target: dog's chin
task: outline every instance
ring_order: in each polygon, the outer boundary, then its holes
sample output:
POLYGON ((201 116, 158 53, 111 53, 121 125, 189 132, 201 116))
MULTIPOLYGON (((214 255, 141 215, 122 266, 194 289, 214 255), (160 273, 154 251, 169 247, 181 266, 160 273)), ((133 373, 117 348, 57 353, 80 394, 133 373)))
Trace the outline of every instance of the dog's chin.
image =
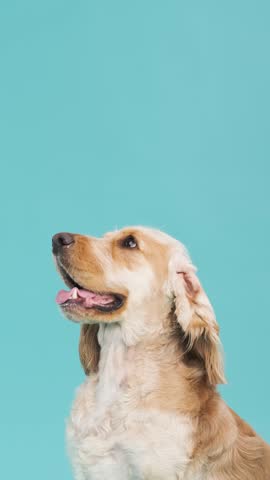
POLYGON ((125 302, 124 299, 121 303, 117 304, 118 306, 114 308, 110 308, 102 309, 99 307, 86 308, 83 306, 77 303, 68 302, 60 306, 61 310, 65 317, 72 321, 76 323, 84 323, 88 324, 97 323, 108 323, 115 322, 119 321, 125 309, 125 302))

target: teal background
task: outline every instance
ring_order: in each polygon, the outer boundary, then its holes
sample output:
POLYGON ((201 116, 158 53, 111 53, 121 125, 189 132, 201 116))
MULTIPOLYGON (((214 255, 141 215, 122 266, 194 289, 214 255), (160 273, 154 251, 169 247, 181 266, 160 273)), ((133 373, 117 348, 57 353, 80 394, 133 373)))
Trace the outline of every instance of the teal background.
POLYGON ((83 379, 77 353, 79 328, 60 317, 53 298, 62 284, 55 271, 50 252, 51 235, 62 230, 98 235, 125 224, 144 224, 161 228, 185 242, 199 268, 199 275, 215 307, 224 345, 228 386, 222 387, 222 393, 230 405, 270 442, 269 319, 270 226, 269 162, 270 3, 262 0, 191 1, 139 1, 2 0, 0 18, 1 201, 1 362, 1 454, 0 476, 6 480, 21 478, 31 480, 72 479, 64 445, 64 420, 68 414, 75 388, 83 379))

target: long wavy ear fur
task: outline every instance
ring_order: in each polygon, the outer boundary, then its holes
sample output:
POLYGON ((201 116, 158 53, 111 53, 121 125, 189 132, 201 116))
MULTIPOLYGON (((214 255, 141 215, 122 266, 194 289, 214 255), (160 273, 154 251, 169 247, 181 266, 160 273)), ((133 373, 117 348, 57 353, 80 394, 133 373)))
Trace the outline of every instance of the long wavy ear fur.
POLYGON ((96 324, 84 324, 81 328, 80 338, 79 343, 79 350, 80 360, 86 374, 87 376, 91 373, 97 372, 98 368, 99 359, 100 353, 100 347, 98 341, 97 335, 99 326, 96 324))
POLYGON ((219 329, 212 306, 201 285, 194 271, 194 266, 186 270, 174 272, 173 291, 175 299, 175 313, 178 321, 184 333, 188 351, 192 351, 203 363, 209 383, 213 385, 226 383, 224 372, 222 355, 220 349, 219 329))

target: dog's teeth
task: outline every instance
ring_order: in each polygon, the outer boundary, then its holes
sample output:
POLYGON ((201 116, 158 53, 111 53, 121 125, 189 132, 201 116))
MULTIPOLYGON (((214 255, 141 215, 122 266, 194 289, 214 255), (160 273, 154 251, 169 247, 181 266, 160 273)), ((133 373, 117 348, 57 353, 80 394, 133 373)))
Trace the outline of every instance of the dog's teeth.
POLYGON ((71 298, 73 299, 77 299, 78 298, 77 289, 78 288, 74 288, 72 292, 71 298))

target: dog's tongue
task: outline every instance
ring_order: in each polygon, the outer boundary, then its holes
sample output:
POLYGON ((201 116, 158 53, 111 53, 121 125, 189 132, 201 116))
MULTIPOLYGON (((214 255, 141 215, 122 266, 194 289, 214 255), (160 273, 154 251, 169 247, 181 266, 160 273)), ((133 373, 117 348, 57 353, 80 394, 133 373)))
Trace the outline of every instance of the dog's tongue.
POLYGON ((60 290, 56 297, 56 302, 60 305, 70 300, 78 301, 79 302, 83 301, 84 306, 89 307, 96 305, 105 305, 113 302, 115 298, 111 295, 106 294, 102 295, 87 290, 79 289, 75 287, 70 290, 71 291, 60 290))

